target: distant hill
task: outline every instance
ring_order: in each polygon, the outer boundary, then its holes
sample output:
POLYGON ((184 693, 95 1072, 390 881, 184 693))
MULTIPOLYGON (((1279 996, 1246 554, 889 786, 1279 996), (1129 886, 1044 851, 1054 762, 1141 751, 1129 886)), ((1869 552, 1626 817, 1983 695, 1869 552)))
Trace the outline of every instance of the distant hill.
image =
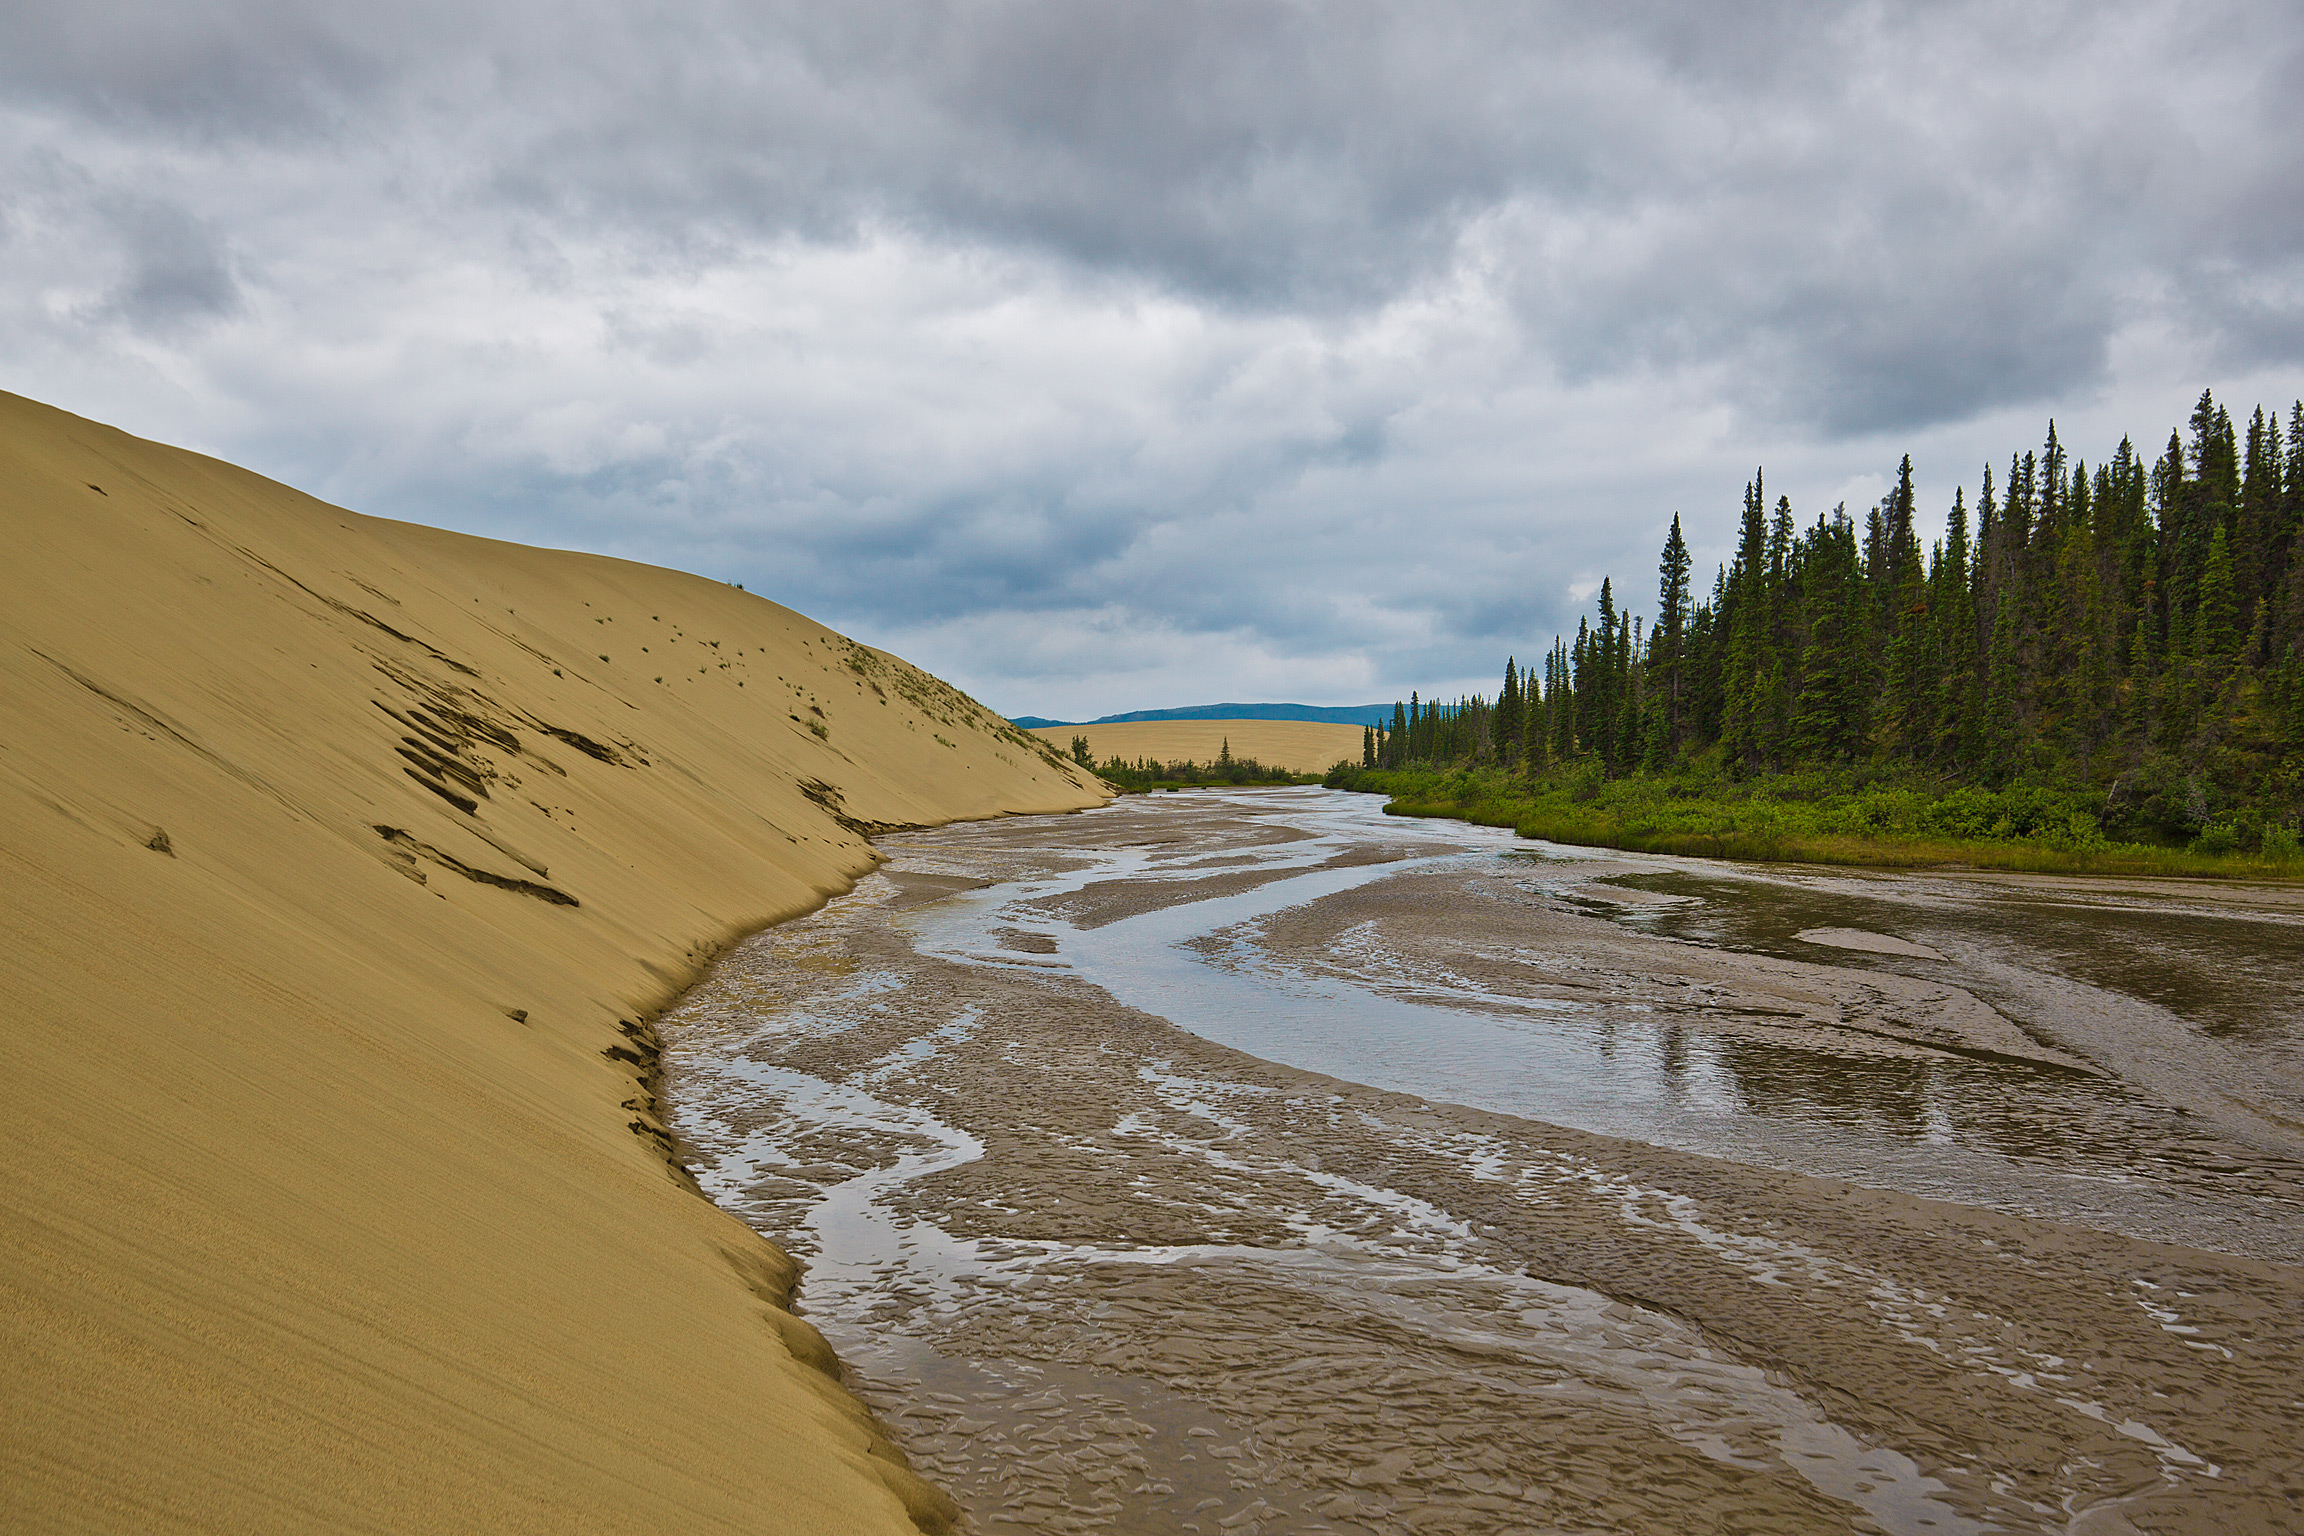
POLYGON ((1392 707, 1388 704, 1329 707, 1284 703, 1221 703, 1208 705, 1115 714, 1084 722, 1067 721, 1031 716, 1013 717, 1013 723, 1026 729, 1036 730, 1050 727, 1189 720, 1254 720, 1332 723, 1366 726, 1388 723, 1392 707))

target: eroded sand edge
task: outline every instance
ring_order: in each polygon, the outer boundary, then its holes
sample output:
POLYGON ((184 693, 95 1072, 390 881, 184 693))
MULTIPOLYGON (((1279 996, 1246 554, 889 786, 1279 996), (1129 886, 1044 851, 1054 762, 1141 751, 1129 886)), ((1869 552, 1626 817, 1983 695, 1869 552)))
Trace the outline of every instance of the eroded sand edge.
POLYGON ((0 1526, 19 1530, 904 1531, 940 1507, 819 1365, 822 1344, 782 1309, 791 1264, 670 1168, 653 1102, 652 1017, 733 937, 815 906, 873 866, 871 829, 1097 804, 1090 781, 938 681, 763 600, 694 576, 359 517, 227 465, 0 394, 0 591, 0 988, 15 1090, 0 1132, 0 1526))

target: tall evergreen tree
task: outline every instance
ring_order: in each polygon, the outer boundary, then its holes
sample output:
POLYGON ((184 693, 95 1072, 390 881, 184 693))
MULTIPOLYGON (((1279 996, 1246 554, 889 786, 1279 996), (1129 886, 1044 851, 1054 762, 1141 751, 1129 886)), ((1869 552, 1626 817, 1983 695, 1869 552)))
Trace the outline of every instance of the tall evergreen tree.
POLYGON ((1936 621, 1938 669, 1933 684, 1934 738, 1929 758, 1959 768, 1973 760, 1978 743, 1974 715, 1979 685, 1978 668, 1980 650, 1973 589, 1972 554, 1964 489, 1957 488, 1948 518, 1944 553, 1932 580, 1931 608, 1936 621))
POLYGON ((1598 598, 1598 627, 1585 640, 1583 663, 1575 677, 1580 709, 1579 734, 1584 745, 1607 767, 1614 763, 1618 704, 1615 671, 1617 613, 1613 601, 1611 580, 1603 579, 1598 598))
POLYGON ((2277 411, 2268 418, 2260 405, 2251 417, 2248 427, 2232 544, 2236 598, 2244 611, 2252 610, 2256 603, 2270 595, 2270 583, 2281 503, 2280 427, 2277 411))
POLYGON ((1726 630, 1726 650, 1722 680, 1722 737, 1731 759, 1746 768, 1758 767, 1764 747, 1763 728, 1767 713, 1769 619, 1767 581, 1767 528, 1762 477, 1759 472, 1747 487, 1737 555, 1729 569, 1722 622, 1726 630))
POLYGON ((1521 694, 1521 681, 1514 657, 1508 657, 1502 686, 1496 703, 1494 732, 1495 752, 1499 761, 1509 765, 1518 759, 1525 710, 1521 694))
MULTIPOLYGON (((1553 693, 1547 699, 1552 728, 1552 756, 1565 760, 1576 752, 1577 701, 1575 697, 1573 659, 1566 642, 1555 639, 1553 693)), ((1580 619, 1577 646, 1579 651, 1585 642, 1585 626, 1580 619)))
POLYGON ((2219 527, 2212 533, 2209 551, 2203 567, 2191 649, 2194 662, 2203 669, 2203 677, 2212 683, 2221 680, 2238 652, 2241 637, 2234 565, 2224 528, 2219 527))
POLYGON ((1690 560, 1678 513, 1674 514, 1659 562, 1659 607, 1654 636, 1661 679, 1660 713, 1664 723, 1664 750, 1668 757, 1677 756, 1685 743, 1683 665, 1691 613, 1690 560))

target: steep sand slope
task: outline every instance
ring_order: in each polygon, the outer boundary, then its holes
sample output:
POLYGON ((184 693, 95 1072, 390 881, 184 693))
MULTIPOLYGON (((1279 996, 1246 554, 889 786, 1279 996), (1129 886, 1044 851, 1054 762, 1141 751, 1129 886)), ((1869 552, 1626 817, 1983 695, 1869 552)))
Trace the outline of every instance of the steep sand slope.
POLYGON ((361 518, 226 465, 0 394, 0 1006, 13 1090, 0 1136, 0 1529, 890 1532, 938 1503, 883 1450, 857 1408, 805 1360, 821 1343, 776 1307, 791 1271, 783 1256, 695 1193, 667 1161, 653 1099, 653 1011, 736 933, 809 908, 873 862, 862 828, 1097 804, 1093 784, 941 683, 761 599, 694 576, 361 518))
POLYGON ((1086 736, 1099 763, 1116 754, 1130 762, 1150 756, 1164 761, 1189 760, 1204 763, 1215 760, 1227 740, 1234 755, 1299 772, 1324 772, 1342 758, 1357 764, 1362 756, 1363 727, 1348 724, 1250 720, 1144 721, 1038 729, 1035 733, 1066 752, 1073 736, 1086 736))

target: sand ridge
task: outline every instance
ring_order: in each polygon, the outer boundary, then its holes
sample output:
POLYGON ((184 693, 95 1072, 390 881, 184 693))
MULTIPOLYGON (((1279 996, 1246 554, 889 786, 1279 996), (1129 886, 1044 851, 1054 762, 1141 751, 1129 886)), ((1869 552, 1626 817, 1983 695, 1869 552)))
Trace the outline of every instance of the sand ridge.
POLYGON ((949 1513, 824 1372, 821 1342, 783 1310, 791 1263, 688 1185, 666 1158, 650 1018, 736 935, 813 907, 873 866, 872 829, 1099 804, 1106 792, 1035 741, 928 675, 732 586, 621 561, 510 545, 354 515, 230 466, 0 394, 0 511, 9 555, 0 582, 0 991, 18 1089, 0 1137, 0 1527, 43 1530, 900 1531, 949 1513))

